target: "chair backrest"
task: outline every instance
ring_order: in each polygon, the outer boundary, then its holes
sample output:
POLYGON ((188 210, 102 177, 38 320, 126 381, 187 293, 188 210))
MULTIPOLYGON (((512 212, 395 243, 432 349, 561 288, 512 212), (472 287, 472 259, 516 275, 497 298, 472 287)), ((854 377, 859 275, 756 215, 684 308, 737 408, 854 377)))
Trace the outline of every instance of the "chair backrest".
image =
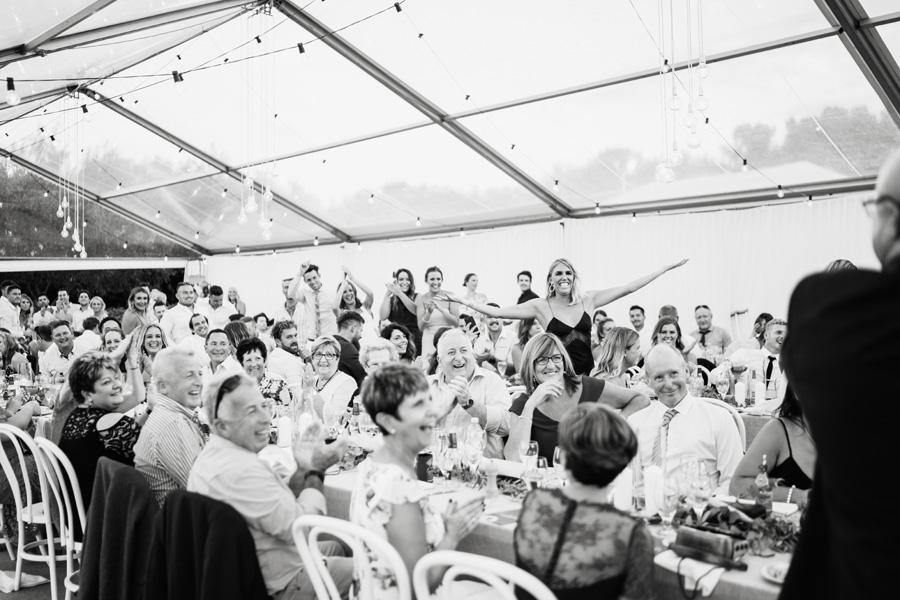
POLYGON ((736 408, 716 398, 703 397, 702 400, 714 405, 718 406, 727 410, 735 423, 741 440, 742 448, 746 449, 746 437, 747 437, 745 424, 741 416, 737 411, 736 408))
POLYGON ((461 597, 461 592, 452 589, 453 582, 460 577, 478 580, 490 586, 499 598, 506 600, 516 600, 515 587, 520 588, 530 594, 536 600, 555 600, 556 596, 546 585, 533 575, 513 565, 497 559, 458 551, 440 550, 425 555, 417 563, 413 572, 413 586, 417 598, 429 598, 428 573, 433 568, 447 568, 442 579, 440 597, 453 598, 461 597))
MULTIPOLYGON (((26 458, 26 449, 32 457, 37 457, 38 451, 34 439, 21 429, 8 424, 0 424, 0 462, 5 476, 9 483, 19 519, 26 515, 29 521, 33 521, 35 515, 31 476, 28 471, 26 458), (11 450, 10 454, 16 458, 15 466, 6 453, 11 450)), ((49 499, 45 472, 40 468, 40 464, 35 460, 37 464, 36 472, 38 476, 41 498, 49 499)), ((49 507, 49 501, 44 503, 49 507)))
POLYGON ((71 462, 65 454, 57 445, 47 438, 36 438, 35 440, 43 465, 46 470, 48 482, 58 501, 65 508, 65 520, 59 524, 63 527, 62 536, 69 548, 74 547, 74 540, 82 536, 86 521, 84 505, 78 480, 75 470, 71 462))
POLYGON ((709 385, 710 381, 710 370, 706 366, 699 364, 694 367, 693 374, 702 378, 705 385, 709 385))
POLYGON ((318 515, 304 515, 297 518, 292 527, 293 537, 317 596, 321 600, 337 600, 342 597, 327 569, 324 559, 318 548, 319 537, 323 535, 334 536, 348 545, 352 550, 354 565, 355 580, 363 587, 355 597, 377 599, 380 595, 380 589, 365 589, 374 584, 371 577, 373 571, 373 563, 377 563, 380 571, 386 569, 394 576, 396 583, 396 593, 393 597, 399 600, 411 600, 412 596, 409 576, 405 564, 396 549, 388 542, 374 533, 360 526, 344 520, 318 515))

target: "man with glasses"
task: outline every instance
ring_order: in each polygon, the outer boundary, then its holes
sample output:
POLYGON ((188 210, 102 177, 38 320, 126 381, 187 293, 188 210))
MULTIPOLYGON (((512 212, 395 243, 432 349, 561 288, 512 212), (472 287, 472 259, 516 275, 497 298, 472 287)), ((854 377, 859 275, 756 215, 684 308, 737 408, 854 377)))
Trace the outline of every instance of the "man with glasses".
POLYGON ((453 328, 443 334, 438 343, 437 352, 440 368, 439 373, 429 377, 435 409, 441 417, 437 426, 449 430, 461 430, 475 417, 486 433, 484 456, 491 458, 503 458, 503 437, 508 435, 508 424, 504 418, 509 410, 511 402, 507 388, 503 380, 495 373, 477 366, 473 349, 468 337, 461 329, 453 328))
POLYGON ((152 367, 152 379, 157 393, 151 397, 156 399, 134 447, 136 468, 145 475, 158 503, 162 506, 167 495, 176 490, 185 489, 193 463, 205 444, 205 438, 196 410, 200 406, 203 368, 199 356, 190 350, 178 347, 171 347, 161 350, 155 357, 152 367))
POLYGON ((881 272, 864 269, 815 274, 799 282, 792 295, 789 310, 790 331, 780 352, 786 374, 802 406, 817 452, 813 487, 803 529, 780 597, 784 599, 817 598, 887 598, 896 594, 896 570, 900 557, 896 536, 900 528, 900 495, 888 492, 892 472, 896 474, 897 424, 900 420, 900 408, 893 380, 900 361, 900 173, 900 151, 888 158, 877 178, 874 198, 863 203, 871 219, 872 247, 881 265, 881 272))
MULTIPOLYGON (((347 447, 341 440, 325 445, 323 427, 317 423, 303 431, 291 448, 296 470, 284 479, 257 454, 268 445, 271 416, 269 407, 255 382, 243 373, 215 377, 204 391, 204 405, 211 428, 210 439, 195 461, 188 478, 187 489, 227 503, 244 517, 253 538, 258 559, 269 596, 281 600, 316 597, 294 542, 291 528, 296 518, 305 514, 325 514, 325 498, 322 493, 323 471, 338 461, 347 447)), ((321 553, 328 556, 327 567, 343 597, 347 594, 353 576, 352 559, 340 557, 340 546, 334 542, 319 543, 321 553)))

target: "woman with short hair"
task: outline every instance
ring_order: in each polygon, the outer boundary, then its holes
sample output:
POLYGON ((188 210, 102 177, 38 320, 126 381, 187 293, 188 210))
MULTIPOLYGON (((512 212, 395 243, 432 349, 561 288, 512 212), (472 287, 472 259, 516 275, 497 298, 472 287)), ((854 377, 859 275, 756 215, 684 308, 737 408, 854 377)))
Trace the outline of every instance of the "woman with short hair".
POLYGON ((266 370, 268 351, 264 342, 257 338, 248 338, 239 343, 236 350, 236 357, 247 375, 256 382, 260 389, 264 398, 271 401, 277 406, 289 406, 291 401, 290 394, 285 380, 278 376, 271 373, 266 370))
POLYGON ((341 418, 350 404, 353 396, 357 389, 356 381, 350 375, 338 370, 338 366, 341 354, 340 344, 333 336, 322 336, 313 341, 311 348, 311 363, 315 371, 316 377, 315 388, 321 400, 321 405, 316 407, 326 427, 338 426, 341 418))
POLYGON ((89 503, 97 460, 102 456, 133 466, 134 456, 133 447, 138 438, 142 424, 146 419, 146 412, 134 417, 123 414, 144 401, 145 389, 137 362, 139 349, 129 336, 114 354, 90 351, 76 358, 69 368, 67 384, 61 391, 54 410, 51 437, 66 454, 74 466, 85 502, 89 503), (123 385, 122 376, 118 367, 119 360, 127 354, 127 385, 123 385), (125 396, 126 387, 131 394, 125 396))
POLYGON ((565 415, 559 425, 559 444, 568 482, 564 488, 532 490, 524 499, 514 536, 514 546, 517 565, 542 580, 560 600, 653 599, 653 540, 643 521, 617 509, 609 502, 610 486, 637 453, 638 440, 626 420, 606 406, 595 404, 580 404, 565 415))
POLYGON ((510 409, 509 435, 504 451, 504 457, 509 460, 520 461, 519 449, 530 441, 536 441, 539 446, 539 455, 551 462, 558 435, 558 425, 564 414, 577 405, 584 403, 599 402, 622 411, 623 416, 627 416, 649 405, 649 400, 645 395, 584 375, 577 375, 560 339, 550 333, 544 333, 536 336, 527 343, 523 354, 522 367, 519 372, 525 391, 514 397, 510 409))

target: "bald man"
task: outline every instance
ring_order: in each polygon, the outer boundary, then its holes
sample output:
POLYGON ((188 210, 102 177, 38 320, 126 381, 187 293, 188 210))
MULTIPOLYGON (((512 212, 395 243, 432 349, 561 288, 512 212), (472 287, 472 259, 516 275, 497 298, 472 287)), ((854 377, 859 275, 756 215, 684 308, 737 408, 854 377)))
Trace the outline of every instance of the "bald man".
POLYGON ((790 330, 780 355, 788 378, 801 404, 817 449, 817 460, 807 519, 780 598, 882 598, 895 596, 900 550, 895 538, 900 528, 900 496, 886 492, 890 474, 896 472, 897 430, 900 414, 894 379, 900 360, 900 231, 900 151, 892 155, 879 172, 874 197, 863 202, 872 220, 872 248, 882 267, 881 272, 862 269, 812 275, 799 283, 792 295, 789 311, 790 330))
POLYGON ((661 344, 652 348, 645 359, 644 367, 651 388, 655 391, 659 401, 630 416, 628 420, 638 437, 639 445, 638 453, 643 466, 656 464, 669 472, 678 467, 682 461, 700 459, 707 463, 707 472, 718 474, 717 493, 727 494, 729 482, 743 455, 743 448, 737 426, 728 410, 689 394, 687 386, 689 368, 681 353, 667 345, 661 344))

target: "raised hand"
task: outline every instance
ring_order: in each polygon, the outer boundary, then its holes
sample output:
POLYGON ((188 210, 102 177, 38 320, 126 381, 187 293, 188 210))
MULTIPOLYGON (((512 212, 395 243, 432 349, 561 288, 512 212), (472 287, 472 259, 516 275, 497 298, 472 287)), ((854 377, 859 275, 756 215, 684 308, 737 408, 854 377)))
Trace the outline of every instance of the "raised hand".
POLYGON ((682 266, 688 262, 690 258, 684 258, 682 260, 672 264, 667 267, 667 270, 671 270, 682 266))

